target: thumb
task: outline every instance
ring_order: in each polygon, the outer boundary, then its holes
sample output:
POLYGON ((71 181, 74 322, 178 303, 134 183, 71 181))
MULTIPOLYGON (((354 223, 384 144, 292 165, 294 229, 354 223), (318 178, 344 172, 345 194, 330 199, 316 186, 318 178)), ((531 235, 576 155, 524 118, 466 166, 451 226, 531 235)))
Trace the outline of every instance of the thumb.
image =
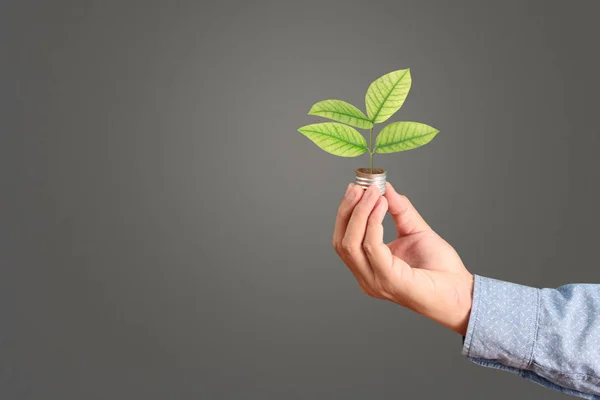
POLYGON ((399 237, 405 236, 424 231, 431 230, 429 226, 414 207, 407 197, 397 193, 391 184, 387 181, 386 186, 386 191, 384 195, 388 202, 388 210, 394 221, 396 228, 399 237))

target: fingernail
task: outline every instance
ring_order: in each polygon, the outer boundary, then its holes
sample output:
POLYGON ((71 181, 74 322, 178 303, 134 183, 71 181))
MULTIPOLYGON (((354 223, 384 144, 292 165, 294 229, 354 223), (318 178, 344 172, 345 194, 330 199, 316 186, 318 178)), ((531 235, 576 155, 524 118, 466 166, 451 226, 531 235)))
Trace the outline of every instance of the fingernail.
POLYGON ((369 186, 368 191, 367 189, 366 197, 370 198, 371 197, 377 192, 379 192, 379 189, 375 186, 371 185, 373 186, 369 186))
POLYGON ((356 190, 355 192, 354 187, 352 187, 349 192, 345 195, 346 200, 351 201, 355 199, 356 195, 356 190))
POLYGON ((347 196, 349 192, 350 192, 353 185, 351 182, 348 186, 346 191, 345 192, 344 196, 347 196))

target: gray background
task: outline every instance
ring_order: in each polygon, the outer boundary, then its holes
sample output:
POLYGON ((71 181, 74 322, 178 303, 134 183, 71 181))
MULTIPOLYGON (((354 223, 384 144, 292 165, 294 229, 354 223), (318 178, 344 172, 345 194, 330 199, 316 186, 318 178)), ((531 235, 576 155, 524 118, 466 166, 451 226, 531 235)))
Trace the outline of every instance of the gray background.
MULTIPOLYGON (((393 304, 365 297, 330 245, 335 211, 355 168, 367 165, 368 157, 342 159, 324 153, 295 129, 320 119, 305 115, 312 103, 327 98, 342 98, 364 109, 364 94, 370 82, 388 71, 411 67, 414 86, 403 108, 391 120, 418 120, 442 130, 426 148, 375 158, 397 188, 409 196, 431 225, 456 248, 471 272, 539 287, 555 287, 568 282, 600 282, 597 255, 600 165, 598 131, 600 1, 278 1, 264 2, 102 1, 4 1, 0 7, 1 80, 0 159, 1 363, 1 399, 382 399, 386 398, 557 399, 563 396, 506 373, 475 366, 462 356, 460 336, 393 304)), ((393 238, 392 224, 386 220, 386 237, 393 238)))

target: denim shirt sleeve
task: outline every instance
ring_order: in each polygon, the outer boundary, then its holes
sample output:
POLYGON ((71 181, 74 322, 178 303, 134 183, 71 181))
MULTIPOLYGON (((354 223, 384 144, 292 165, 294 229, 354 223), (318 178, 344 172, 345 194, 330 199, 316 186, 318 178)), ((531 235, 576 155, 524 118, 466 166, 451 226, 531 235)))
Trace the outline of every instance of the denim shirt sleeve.
POLYGON ((553 289, 539 289, 475 275, 472 310, 461 353, 478 365, 508 371, 541 385, 567 394, 587 399, 600 400, 600 285, 586 284, 572 284, 553 289))

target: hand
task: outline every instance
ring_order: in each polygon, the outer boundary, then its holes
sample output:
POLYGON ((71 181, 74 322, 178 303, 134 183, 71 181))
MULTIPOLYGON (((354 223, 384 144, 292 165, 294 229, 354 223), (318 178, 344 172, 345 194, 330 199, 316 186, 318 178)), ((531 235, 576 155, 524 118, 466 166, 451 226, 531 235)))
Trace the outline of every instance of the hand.
POLYGON ((431 229, 406 197, 397 193, 389 182, 384 197, 374 185, 365 190, 358 185, 350 184, 338 210, 333 238, 333 247, 355 276, 362 290, 370 296, 391 301, 424 315, 465 336, 472 303, 473 277, 464 266, 458 254, 449 244, 431 229), (398 235, 395 240, 387 244, 383 242, 384 229, 382 223, 388 210, 393 218, 398 235))

